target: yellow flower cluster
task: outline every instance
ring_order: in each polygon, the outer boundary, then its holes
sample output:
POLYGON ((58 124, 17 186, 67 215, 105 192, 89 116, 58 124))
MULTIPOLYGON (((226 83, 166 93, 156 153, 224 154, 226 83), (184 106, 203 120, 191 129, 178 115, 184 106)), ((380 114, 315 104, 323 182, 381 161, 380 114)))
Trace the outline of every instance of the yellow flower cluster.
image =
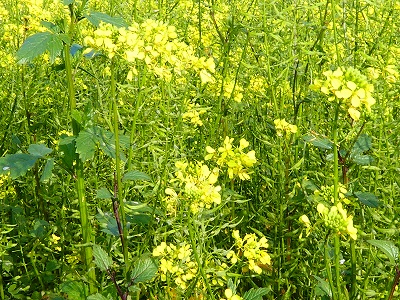
POLYGON ((167 197, 163 198, 167 205, 167 210, 172 213, 176 211, 177 204, 185 205, 189 204, 191 213, 197 213, 204 208, 211 208, 212 203, 221 204, 221 197, 220 193, 221 187, 215 184, 217 181, 219 172, 217 168, 210 170, 208 166, 200 162, 194 163, 188 163, 179 161, 174 164, 177 170, 175 173, 175 178, 171 180, 173 183, 177 183, 177 190, 179 190, 179 194, 172 188, 167 188, 165 191, 167 197))
POLYGON ((289 136, 291 132, 292 133, 296 133, 298 130, 298 129, 296 125, 289 124, 285 119, 275 119, 274 122, 275 128, 278 136, 289 136))
POLYGON ((13 197, 16 193, 14 187, 12 186, 8 175, 0 175, 0 199, 4 199, 9 197, 13 197))
POLYGON ((138 74, 137 65, 140 62, 144 62, 148 69, 159 77, 169 81, 172 79, 173 74, 180 75, 186 74, 187 70, 192 70, 199 75, 202 83, 213 82, 212 72, 215 73, 215 64, 213 58, 197 57, 193 48, 185 43, 179 40, 174 26, 170 26, 160 21, 149 19, 140 24, 134 23, 127 28, 124 27, 118 28, 111 24, 101 23, 92 35, 87 35, 83 42, 89 47, 102 50, 111 58, 118 54, 130 64, 130 70, 126 79, 131 80, 134 76, 138 74))
POLYGON ((241 238, 238 230, 234 230, 232 235, 234 238, 237 251, 230 250, 227 254, 227 258, 230 259, 232 264, 236 264, 240 260, 247 265, 243 268, 243 272, 252 271, 258 274, 262 274, 262 266, 269 265, 271 264, 271 259, 269 255, 266 250, 268 247, 267 239, 262 236, 259 240, 255 234, 246 234, 244 238, 241 238))
POLYGON ((324 205, 325 204, 319 203, 317 206, 317 211, 319 212, 323 219, 325 226, 332 230, 339 235, 344 233, 348 233, 353 240, 357 240, 357 229, 353 225, 353 216, 347 216, 347 211, 343 208, 342 203, 339 202, 338 204, 334 205, 329 208, 324 205))
POLYGON ((241 300, 244 299, 240 296, 236 294, 231 290, 233 289, 228 289, 230 288, 226 289, 224 293, 226 298, 222 298, 219 300, 241 300))
POLYGON ((346 69, 340 67, 334 71, 328 70, 323 73, 327 80, 316 79, 311 87, 312 89, 320 91, 329 97, 328 100, 331 101, 338 99, 348 108, 347 110, 351 118, 356 121, 360 119, 362 105, 366 110, 367 112, 371 112, 371 106, 375 104, 375 100, 372 96, 372 92, 374 91, 374 86, 368 83, 366 76, 362 75, 359 71, 351 67, 346 69))
POLYGON ((234 139, 227 136, 224 141, 223 146, 219 147, 217 151, 208 145, 206 148, 207 154, 204 159, 207 160, 214 159, 219 166, 222 167, 226 166, 228 170, 228 175, 231 180, 234 176, 238 176, 242 180, 249 180, 250 178, 247 168, 252 167, 257 161, 255 156, 255 152, 256 151, 252 150, 246 153, 243 150, 249 146, 249 142, 242 138, 239 143, 239 147, 235 148, 233 147, 232 143, 234 139))
POLYGON ((187 121, 196 126, 197 127, 203 126, 203 123, 200 117, 200 116, 206 112, 206 108, 202 108, 199 104, 188 101, 186 104, 187 111, 182 115, 183 120, 187 121))
POLYGON ((159 269, 161 280, 165 282, 170 278, 174 280, 175 284, 183 290, 187 288, 188 284, 196 275, 198 268, 197 263, 191 259, 192 250, 189 244, 184 243, 179 246, 177 246, 171 243, 169 244, 163 242, 153 250, 153 257, 160 257, 160 265, 159 269))
MULTIPOLYGON (((321 186, 319 190, 315 190, 314 192, 314 196, 319 197, 328 202, 330 202, 334 203, 334 187, 333 185, 331 186, 321 186)), ((351 202, 345 197, 348 192, 344 184, 339 183, 338 190, 338 197, 339 201, 343 201, 344 203, 348 204, 351 202)))

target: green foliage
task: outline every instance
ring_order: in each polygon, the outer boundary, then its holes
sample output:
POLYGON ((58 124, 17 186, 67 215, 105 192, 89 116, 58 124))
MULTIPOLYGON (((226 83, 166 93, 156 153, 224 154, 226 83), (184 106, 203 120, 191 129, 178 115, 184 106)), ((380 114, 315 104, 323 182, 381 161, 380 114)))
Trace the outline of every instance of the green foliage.
POLYGON ((108 256, 107 252, 102 249, 101 246, 97 245, 93 245, 93 255, 95 259, 95 263, 98 268, 102 271, 106 271, 109 270, 112 264, 113 263, 111 258, 108 256))
POLYGON ((387 257, 392 265, 397 265, 399 257, 399 249, 394 243, 390 241, 380 240, 367 240, 367 242, 374 246, 375 246, 381 250, 387 257))
POLYGON ((158 267, 154 261, 154 260, 148 257, 141 257, 135 264, 135 265, 131 273, 131 279, 133 284, 136 284, 140 282, 144 282, 149 281, 154 278, 158 270, 158 267))

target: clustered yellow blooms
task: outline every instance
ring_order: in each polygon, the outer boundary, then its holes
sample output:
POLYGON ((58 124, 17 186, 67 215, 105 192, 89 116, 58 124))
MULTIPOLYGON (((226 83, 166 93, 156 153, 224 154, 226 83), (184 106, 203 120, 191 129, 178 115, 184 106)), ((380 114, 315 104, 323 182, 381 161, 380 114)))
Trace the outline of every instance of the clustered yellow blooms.
POLYGON ((250 234, 246 234, 244 238, 242 239, 238 230, 234 230, 232 235, 235 240, 235 244, 237 251, 230 250, 227 254, 227 258, 230 259, 232 264, 236 264, 239 260, 246 265, 243 268, 243 272, 252 271, 258 274, 262 274, 262 266, 271 264, 271 259, 269 255, 266 250, 268 247, 267 239, 264 236, 259 239, 257 237, 254 233, 250 234))
POLYGON ((50 243, 51 247, 53 244, 54 246, 54 249, 57 251, 61 251, 61 247, 59 246, 55 246, 56 245, 58 244, 60 239, 61 239, 60 237, 54 234, 52 234, 50 238, 50 243))
POLYGON ((219 172, 217 167, 210 171, 209 167, 201 162, 190 163, 179 161, 175 163, 176 170, 175 177, 171 181, 172 183, 176 183, 179 194, 174 189, 170 187, 165 190, 167 197, 163 198, 167 205, 167 210, 171 213, 175 212, 178 205, 180 204, 184 205, 189 204, 191 213, 197 213, 204 208, 210 209, 213 204, 221 204, 221 197, 220 193, 221 189, 220 185, 215 185, 218 179, 219 172))
POLYGON ((140 62, 144 62, 148 69, 159 77, 169 81, 172 79, 173 74, 180 75, 185 74, 188 70, 192 70, 199 75, 202 83, 213 82, 212 72, 215 73, 215 64, 213 58, 197 57, 193 48, 178 39, 175 27, 156 20, 148 19, 140 24, 134 22, 131 26, 118 28, 112 24, 100 23, 99 27, 90 35, 85 36, 84 43, 89 47, 102 50, 111 58, 118 54, 130 64, 130 70, 127 77, 128 80, 132 80, 134 76, 138 74, 137 65, 140 62))
MULTIPOLYGON (((357 238, 357 230, 353 224, 353 216, 348 216, 347 210, 343 207, 343 203, 348 204, 351 202, 346 198, 347 191, 344 185, 339 184, 338 196, 338 200, 337 204, 334 204, 334 186, 322 186, 320 190, 314 192, 314 195, 325 202, 330 202, 333 204, 328 208, 324 203, 320 202, 317 206, 317 210, 320 215, 325 226, 330 230, 332 230, 335 234, 342 235, 346 233, 354 240, 358 239, 357 238)), ((311 229, 311 223, 309 219, 306 215, 302 215, 299 220, 306 228, 306 236, 310 235, 311 229)), ((300 238, 303 237, 301 233, 300 238)))
POLYGON ((169 278, 174 279, 175 284, 183 290, 185 290, 192 279, 195 278, 198 268, 197 263, 191 259, 192 250, 189 244, 184 243, 179 246, 177 246, 171 243, 169 244, 163 242, 153 250, 153 257, 160 257, 160 265, 159 269, 161 280, 165 282, 169 278))
POLYGON ((14 188, 11 184, 10 180, 9 175, 0 175, 0 199, 4 199, 8 197, 13 197, 16 193, 14 188))
POLYGON ((362 75, 358 70, 350 67, 346 69, 342 67, 340 67, 334 71, 328 70, 323 73, 327 80, 316 79, 311 87, 313 90, 319 90, 327 96, 329 101, 333 101, 335 99, 339 99, 341 103, 345 105, 351 118, 356 121, 360 119, 361 113, 361 108, 364 107, 368 113, 371 112, 371 106, 376 102, 371 93, 374 91, 374 86, 368 83, 366 76, 362 75))
POLYGON ((278 136, 289 136, 290 133, 296 133, 298 130, 297 126, 289 123, 284 119, 275 119, 274 122, 275 128, 278 136))
POLYGON ((239 147, 235 148, 232 144, 234 139, 227 136, 224 141, 222 146, 218 148, 218 151, 209 146, 206 147, 207 154, 204 159, 207 160, 214 159, 220 167, 227 167, 229 179, 233 179, 236 175, 242 180, 249 180, 250 176, 247 169, 253 166, 257 161, 255 156, 255 152, 256 151, 252 150, 246 153, 243 150, 249 146, 249 142, 242 138, 239 143, 239 147))
POLYGON ((199 127, 204 125, 203 124, 203 123, 200 117, 200 116, 206 112, 206 108, 202 108, 199 104, 188 101, 186 104, 187 111, 182 115, 183 120, 187 121, 194 125, 199 127))
POLYGON ((222 298, 219 300, 242 300, 243 298, 233 292, 232 289, 228 289, 230 288, 226 289, 224 293, 226 298, 222 298))

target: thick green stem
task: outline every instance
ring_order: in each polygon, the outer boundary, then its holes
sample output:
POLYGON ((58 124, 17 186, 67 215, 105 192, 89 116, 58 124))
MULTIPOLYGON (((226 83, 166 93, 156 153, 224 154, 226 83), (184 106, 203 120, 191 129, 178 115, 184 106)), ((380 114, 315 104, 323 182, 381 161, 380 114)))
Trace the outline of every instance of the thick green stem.
MULTIPOLYGON (((83 239, 84 249, 83 260, 88 273, 89 287, 89 293, 91 294, 97 291, 96 284, 96 276, 93 264, 93 257, 91 245, 90 245, 93 241, 89 219, 89 215, 85 195, 85 187, 83 171, 83 164, 78 155, 77 155, 75 160, 76 184, 76 188, 78 200, 80 216, 81 228, 83 239)), ((66 73, 66 78, 68 90, 69 104, 70 112, 76 109, 75 91, 72 73, 72 67, 70 53, 70 46, 66 44, 64 47, 64 57, 66 73)), ((80 129, 79 123, 76 120, 72 119, 72 127, 74 136, 78 136, 80 129)))
POLYGON ((115 148, 116 188, 116 198, 118 199, 120 216, 122 225, 122 234, 121 239, 123 250, 123 255, 126 268, 125 269, 125 275, 129 268, 128 252, 127 241, 127 231, 125 211, 124 207, 122 179, 120 152, 119 127, 119 119, 117 98, 116 94, 116 90, 115 69, 114 62, 112 62, 111 71, 111 95, 113 107, 113 120, 115 143, 115 148))
MULTIPOLYGON (((339 178, 339 168, 338 153, 339 149, 338 144, 338 119, 340 106, 340 102, 336 102, 335 113, 333 128, 333 141, 334 163, 334 204, 337 205, 338 203, 339 178)), ((334 254, 335 262, 335 277, 338 299, 338 300, 342 299, 341 287, 340 266, 340 243, 339 236, 336 234, 334 238, 335 256, 334 254)))

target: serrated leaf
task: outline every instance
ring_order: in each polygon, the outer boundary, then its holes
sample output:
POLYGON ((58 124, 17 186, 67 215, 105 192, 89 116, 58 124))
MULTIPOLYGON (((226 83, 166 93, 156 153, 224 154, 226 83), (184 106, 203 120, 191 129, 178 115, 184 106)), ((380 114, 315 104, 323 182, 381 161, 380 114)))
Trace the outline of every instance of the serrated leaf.
POLYGON ((42 157, 43 157, 48 154, 52 152, 52 150, 44 145, 45 144, 31 144, 30 146, 29 144, 28 151, 29 153, 35 156, 42 157))
POLYGON ((151 280, 156 274, 158 267, 155 263, 151 258, 147 257, 148 258, 141 258, 136 262, 135 266, 132 271, 131 276, 133 283, 134 284, 151 280))
POLYGON ((126 173, 124 175, 122 179, 123 182, 130 180, 138 180, 151 181, 151 177, 149 176, 145 173, 140 171, 135 170, 133 171, 129 171, 126 173))
POLYGON ((0 157, 0 174, 6 174, 10 171, 10 178, 15 179, 18 177, 25 175, 26 172, 34 166, 39 157, 34 155, 22 153, 17 153, 15 154, 9 154, 4 157, 0 157))
POLYGON ((84 162, 87 160, 92 159, 94 156, 96 146, 96 142, 93 137, 93 133, 86 131, 88 130, 84 130, 79 133, 77 138, 75 139, 76 147, 76 153, 78 153, 81 160, 84 162))
POLYGON ((380 206, 380 202, 378 198, 373 194, 368 192, 354 192, 354 194, 360 201, 362 203, 367 206, 374 208, 376 208, 380 206))
POLYGON ((333 142, 331 142, 328 138, 312 134, 308 134, 303 136, 303 140, 308 143, 310 143, 315 146, 322 149, 327 150, 332 150, 333 148, 333 142))
POLYGON ((328 282, 319 277, 315 275, 312 276, 319 281, 316 287, 317 291, 319 289, 320 292, 316 294, 323 296, 322 295, 328 296, 326 297, 332 298, 333 295, 332 292, 331 288, 328 282))
POLYGON ((377 247, 386 254, 386 255, 389 259, 391 264, 393 265, 397 263, 399 255, 399 250, 398 248, 393 242, 384 240, 367 240, 368 243, 377 247))
POLYGON ((39 23, 53 33, 58 33, 60 32, 60 28, 55 24, 51 22, 43 20, 39 23))
POLYGON ((374 162, 374 158, 372 156, 368 155, 357 154, 357 155, 351 157, 352 161, 359 165, 369 165, 373 163, 374 162))
POLYGON ((54 165, 54 158, 49 158, 51 159, 48 159, 42 173, 40 180, 40 182, 45 182, 50 179, 54 165))
POLYGON ((80 300, 84 300, 86 299, 85 295, 87 294, 87 288, 83 282, 81 281, 70 281, 62 283, 61 287, 61 291, 67 294, 69 299, 80 300))
POLYGON ((98 190, 97 189, 96 198, 101 199, 110 199, 114 196, 108 191, 108 189, 103 187, 98 190))
POLYGON ((90 12, 90 14, 86 14, 84 15, 94 26, 98 27, 101 22, 108 23, 120 28, 121 27, 128 27, 128 25, 122 17, 116 16, 112 17, 105 13, 99 12, 90 12))
POLYGON ((94 245, 93 248, 93 255, 95 260, 94 261, 96 265, 100 270, 105 271, 111 267, 112 263, 112 259, 108 256, 107 252, 102 249, 99 245, 94 245))
POLYGON ((265 288, 256 288, 258 289, 253 288, 249 290, 243 295, 243 299, 246 300, 262 300, 262 296, 266 295, 270 290, 271 289, 265 288))
POLYGON ((357 139, 351 151, 351 155, 355 155, 360 154, 369 150, 372 148, 372 139, 366 134, 361 134, 357 139))
POLYGON ((87 297, 87 300, 109 300, 109 299, 98 293, 94 294, 93 294, 87 297))
POLYGON ((18 63, 22 63, 22 64, 31 62, 37 57, 48 51, 50 55, 50 62, 54 62, 57 56, 59 56, 63 48, 63 44, 61 38, 56 34, 49 32, 39 32, 27 38, 19 49, 16 54, 18 63))

